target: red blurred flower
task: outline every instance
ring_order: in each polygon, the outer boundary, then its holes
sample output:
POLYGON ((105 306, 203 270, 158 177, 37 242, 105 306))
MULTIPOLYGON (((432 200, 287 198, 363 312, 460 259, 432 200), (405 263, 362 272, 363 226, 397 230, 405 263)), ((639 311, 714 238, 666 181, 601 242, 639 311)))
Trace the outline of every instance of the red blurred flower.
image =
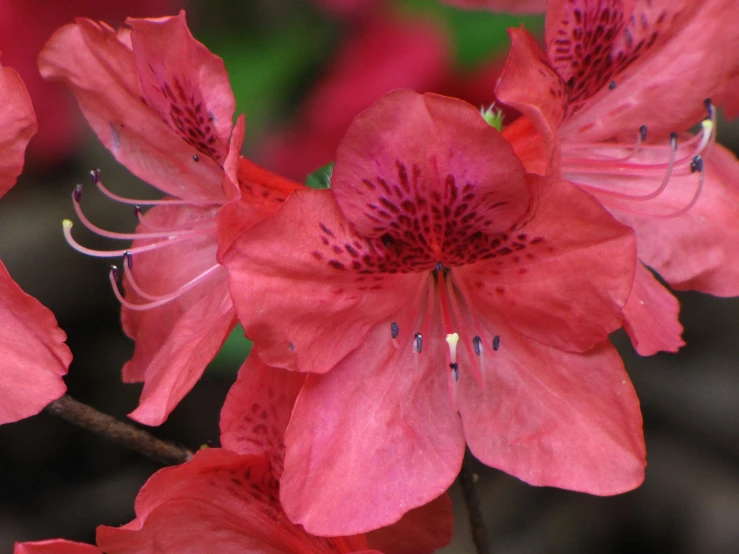
POLYGON ((494 100, 493 91, 503 65, 502 61, 494 59, 470 72, 454 70, 451 57, 452 47, 442 27, 433 21, 415 20, 379 6, 356 20, 345 33, 346 38, 334 59, 330 61, 323 75, 314 86, 289 127, 270 136, 261 147, 258 157, 264 165, 289 177, 302 180, 310 173, 334 160, 337 146, 354 117, 386 93, 397 88, 408 88, 421 92, 435 92, 458 97, 475 104, 489 106, 494 100))
MULTIPOLYGON (((66 373, 72 357, 68 348, 64 343, 66 335, 58 326, 52 313, 32 297, 24 293, 12 279, 0 260, 0 360, 0 424, 16 421, 36 414, 52 401, 60 397, 66 390, 62 377, 66 373)), ((27 92, 18 74, 13 69, 0 67, 0 198, 15 184, 23 167, 24 155, 27 144, 36 131, 36 118, 27 92)))
MULTIPOLYGON (((631 3, 627 8, 616 2, 560 1, 549 3, 546 27, 547 54, 541 52, 529 34, 518 28, 510 31, 514 46, 496 92, 500 100, 522 111, 526 116, 503 131, 532 172, 543 173, 552 158, 559 173, 596 197, 616 217, 633 228, 638 238, 639 258, 677 289, 692 289, 723 296, 739 295, 739 263, 734 253, 739 249, 739 194, 737 190, 738 163, 732 154, 714 143, 715 113, 708 97, 721 104, 730 80, 739 74, 739 28, 725 23, 739 18, 739 4, 729 0, 698 2, 659 1, 631 3), (703 117, 702 130, 694 137, 687 131, 703 117)), ((625 326, 640 354, 677 350, 682 344, 677 301, 641 264, 637 270, 634 289, 624 310, 625 326)))
POLYGON ((226 247, 231 235, 271 212, 298 184, 277 177, 238 157, 244 134, 243 116, 233 125, 235 103, 223 62, 193 38, 186 26, 184 12, 176 17, 156 19, 128 19, 131 29, 116 31, 104 24, 82 19, 57 31, 38 59, 43 76, 64 81, 74 92, 89 123, 111 153, 133 173, 170 196, 160 201, 127 200, 110 193, 99 181, 99 174, 93 171, 93 180, 105 194, 124 203, 155 206, 143 215, 137 210, 141 222, 135 234, 111 233, 89 223, 80 209, 81 187, 74 192, 74 206, 82 222, 94 232, 113 239, 135 239, 131 248, 104 252, 88 250, 71 239, 71 222, 64 222, 68 241, 84 253, 108 257, 124 255, 123 279, 127 297, 121 298, 116 285, 117 270, 112 272, 113 287, 123 304, 122 320, 125 332, 137 342, 133 358, 122 368, 125 382, 145 382, 140 405, 130 416, 145 424, 159 425, 196 382, 236 323, 226 283, 226 273, 219 263, 218 246, 226 247), (225 222, 220 230, 216 229, 219 218, 225 222))
POLYGON ((443 0, 445 3, 468 9, 485 9, 495 11, 515 13, 544 13, 547 5, 547 0, 443 0))
POLYGON ((615 222, 591 197, 565 182, 528 175, 508 143, 469 104, 450 98, 396 90, 357 117, 340 145, 330 191, 297 190, 271 219, 256 224, 235 241, 225 256, 233 299, 241 321, 265 364, 310 373, 299 395, 285 436, 286 456, 281 492, 287 515, 313 533, 329 535, 362 532, 388 524, 447 489, 459 471, 466 442, 478 459, 533 484, 557 486, 599 494, 613 494, 636 487, 643 479, 644 451, 638 402, 615 350, 606 342, 607 334, 620 326, 620 310, 628 296, 634 269, 634 242, 627 228, 615 222))
POLYGON ((127 16, 160 16, 176 6, 172 0, 108 0, 104 3, 97 0, 78 0, 62 2, 48 2, 44 0, 0 0, 0 47, 5 63, 16 68, 27 86, 39 119, 39 131, 30 145, 29 152, 34 161, 54 162, 70 154, 78 142, 80 127, 77 115, 66 94, 58 85, 45 82, 39 74, 36 60, 43 46, 53 32, 76 17, 86 17, 121 21, 127 16))

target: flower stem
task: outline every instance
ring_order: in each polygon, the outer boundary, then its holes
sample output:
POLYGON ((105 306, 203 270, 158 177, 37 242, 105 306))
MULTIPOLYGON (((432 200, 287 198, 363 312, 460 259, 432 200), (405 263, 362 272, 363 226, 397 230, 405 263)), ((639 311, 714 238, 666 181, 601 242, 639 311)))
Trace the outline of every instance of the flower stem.
POLYGON ((64 395, 46 407, 46 411, 69 422, 94 432, 126 447, 142 454, 153 460, 166 465, 175 465, 183 463, 191 459, 194 454, 189 450, 158 439, 149 433, 101 412, 68 396, 64 395))
POLYGON ((471 459, 469 452, 467 452, 459 475, 459 480, 468 514, 469 523, 476 554, 490 554, 490 550, 487 538, 487 531, 484 523, 479 498, 475 486, 475 476, 469 466, 471 459))

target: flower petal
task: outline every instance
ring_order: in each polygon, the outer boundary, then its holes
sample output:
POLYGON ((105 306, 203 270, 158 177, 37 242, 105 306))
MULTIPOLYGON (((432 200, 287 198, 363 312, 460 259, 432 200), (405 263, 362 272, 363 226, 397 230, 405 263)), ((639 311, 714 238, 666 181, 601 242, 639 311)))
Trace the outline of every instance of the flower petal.
POLYGON ((678 319, 679 309, 679 303, 675 297, 653 277, 649 270, 639 263, 636 271, 633 289, 623 310, 624 320, 624 327, 638 353, 643 356, 650 356, 660 351, 675 352, 685 344, 681 337, 683 328, 678 319))
POLYGON ((380 551, 384 554, 429 554, 450 543, 452 538, 454 524, 451 498, 445 493, 427 504, 409 511, 396 523, 391 526, 367 533, 367 540, 370 546, 380 551))
POLYGON ((460 379, 460 412, 468 445, 473 454, 483 463, 500 469, 533 485, 558 487, 600 495, 613 495, 633 489, 643 482, 646 461, 639 402, 616 350, 607 342, 583 354, 568 353, 542 345, 513 333, 504 333, 505 341, 493 355, 492 367, 488 371, 485 386, 481 388, 474 379, 460 379))
POLYGON ((270 365, 299 371, 324 373, 360 344, 378 320, 384 320, 412 298, 425 276, 375 273, 378 263, 388 263, 375 244, 357 235, 340 212, 331 190, 296 190, 273 216, 252 226, 237 239, 223 258, 229 272, 229 286, 238 315, 248 337, 260 345, 260 356, 270 365), (316 325, 316 317, 321 317, 321 325, 316 325))
POLYGON ((72 358, 70 350, 64 343, 66 335, 58 326, 53 314, 35 299, 23 292, 10 276, 4 265, 0 262, 0 357, 3 361, 0 370, 0 424, 12 422, 37 414, 48 404, 63 395, 66 389, 62 378, 66 373, 72 358))
POLYGON ((640 125, 648 125, 651 136, 662 138, 671 132, 689 128, 704 117, 703 99, 711 97, 719 105, 723 100, 729 80, 739 74, 739 57, 725 55, 739 50, 739 27, 725 23, 739 19, 739 4, 733 0, 708 0, 700 2, 685 0, 641 0, 598 2, 583 0, 571 1, 558 0, 550 3, 547 18, 547 42, 550 58, 563 80, 571 83, 569 118, 562 126, 560 136, 577 136, 579 140, 600 141, 624 134, 635 136, 640 125))
POLYGON ((64 81, 74 93, 85 117, 102 142, 120 162, 140 178, 173 196, 200 201, 221 201, 225 198, 221 184, 224 172, 218 163, 184 140, 179 131, 169 126, 151 106, 144 94, 133 53, 125 38, 106 25, 80 18, 77 23, 64 26, 53 35, 39 57, 39 68, 44 78, 64 81))
POLYGON ((395 239, 420 246, 441 256, 448 254, 453 240, 459 239, 474 226, 474 232, 495 233, 505 231, 527 212, 531 199, 522 165, 505 139, 482 119, 478 110, 466 102, 433 94, 421 95, 409 90, 398 90, 388 94, 358 116, 347 131, 338 149, 331 187, 342 210, 361 236, 378 237, 388 234, 395 239))
POLYGON ((631 291, 636 261, 635 239, 629 228, 613 219, 595 199, 568 182, 529 176, 539 186, 539 203, 535 213, 526 224, 509 234, 507 246, 498 250, 494 258, 458 269, 474 299, 476 308, 488 318, 495 319, 498 314, 505 314, 507 324, 529 337, 548 345, 567 351, 584 351, 590 349, 622 325, 621 311, 631 291))
POLYGON ((131 36, 135 61, 143 93, 149 107, 187 142, 222 166, 229 150, 229 140, 232 132, 235 101, 223 60, 213 54, 202 44, 195 40, 187 27, 184 10, 178 16, 153 19, 128 19, 127 23, 133 28, 131 36))
MULTIPOLYGON (((296 403, 285 437, 286 456, 281 485, 281 501, 290 519, 303 525, 309 532, 328 535, 360 533, 396 522, 405 513, 436 498, 450 486, 460 469, 465 448, 458 415, 450 406, 444 360, 446 345, 442 339, 430 341, 419 358, 412 348, 413 333, 401 331, 398 349, 389 338, 389 321, 377 324, 361 346, 342 360, 326 375, 309 375, 296 403)), ((413 319, 399 319, 400 329, 413 329, 413 319)))
POLYGON ((235 181, 239 189, 238 197, 221 208, 217 215, 218 250, 217 259, 222 261, 222 256, 240 234, 256 222, 269 216, 282 204, 293 191, 304 187, 304 185, 278 175, 258 166, 246 158, 242 157, 238 160, 235 181))
POLYGON ((548 162, 556 152, 556 131, 563 118, 567 100, 567 96, 564 82, 550 66, 545 56, 529 32, 521 28, 508 29, 511 42, 511 51, 495 90, 495 94, 499 101, 522 112, 525 117, 506 127, 503 134, 511 143, 529 171, 537 167, 537 173, 545 174, 548 166, 548 162), (532 130, 522 133, 521 125, 527 128, 533 126, 543 140, 532 130), (532 166, 528 162, 537 161, 544 166, 532 166))
POLYGON ((26 147, 32 136, 36 133, 37 127, 35 114, 25 87, 17 73, 13 69, 0 67, 0 128, 2 132, 0 136, 0 198, 4 195, 15 183, 23 168, 26 147))
POLYGON ((142 554, 161 553, 194 554, 204 552, 216 552, 226 554, 284 554, 302 552, 329 554, 336 552, 327 539, 311 537, 302 528, 289 522, 280 506, 278 498, 278 484, 272 475, 267 458, 255 456, 241 456, 223 449, 207 449, 198 451, 192 461, 178 466, 161 470, 149 479, 138 495, 135 506, 137 519, 121 527, 98 527, 97 544, 108 554, 142 554))
MULTIPOLYGON (((122 310, 122 321, 125 333, 137 342, 133 357, 123 368, 123 379, 128 382, 145 381, 140 406, 130 416, 136 420, 151 425, 161 424, 176 405, 192 387, 215 355, 235 324, 235 314, 229 297, 224 268, 217 268, 193 287, 164 305, 151 309, 134 311, 124 306, 122 310)), ((207 229, 201 234, 194 236, 189 240, 135 255, 131 272, 139 287, 148 294, 154 296, 172 294, 202 273, 217 266, 215 256, 217 247, 212 230, 207 229)), ((213 219, 213 209, 164 205, 152 208, 144 216, 140 231, 206 225, 213 219)), ((134 304, 144 304, 151 301, 137 293, 125 276, 126 300, 134 304)), ((134 240, 133 248, 153 242, 157 239, 134 240)))
POLYGON ((256 345, 239 371, 238 378, 227 395, 220 417, 221 443, 223 447, 240 454, 264 455, 270 458, 272 470, 278 480, 281 477, 284 459, 284 434, 290 418, 296 398, 305 380, 305 374, 288 371, 265 364, 257 353, 256 345))
POLYGON ((14 549, 13 554, 104 554, 97 546, 60 539, 53 539, 51 540, 38 541, 32 542, 16 543, 14 549))

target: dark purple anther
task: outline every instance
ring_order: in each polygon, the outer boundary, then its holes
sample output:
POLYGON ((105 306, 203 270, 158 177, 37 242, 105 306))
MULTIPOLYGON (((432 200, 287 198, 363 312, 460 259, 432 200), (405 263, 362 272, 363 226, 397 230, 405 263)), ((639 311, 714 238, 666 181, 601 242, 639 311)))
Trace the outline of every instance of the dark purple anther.
POLYGON ((712 102, 710 98, 706 98, 704 101, 704 105, 707 111, 709 119, 713 119, 714 115, 714 108, 712 104, 712 102))
POLYGON ((421 353, 422 351, 423 338, 421 333, 419 332, 420 333, 415 333, 414 337, 415 343, 415 348, 418 353, 421 353))
POLYGON ((670 144, 671 148, 675 151, 677 151, 678 146, 677 141, 678 137, 677 133, 673 132, 669 135, 670 144))
POLYGON ((119 272, 117 266, 111 264, 110 269, 110 274, 112 278, 115 282, 117 282, 119 278, 119 272))
POLYGON ((396 339, 398 337, 399 333, 399 326, 397 322, 392 322, 391 325, 391 335, 392 339, 396 339))
POLYGON ((477 336, 476 335, 473 339, 473 345, 476 355, 480 356, 482 352, 482 341, 481 337, 477 336))
POLYGON ((617 85, 615 81, 611 81, 608 86, 609 90, 615 90, 615 89, 617 85))
POLYGON ((642 125, 639 130, 640 134, 640 138, 642 142, 645 142, 647 138, 647 130, 648 130, 646 125, 642 125))
POLYGON ((458 364, 456 363, 450 363, 450 368, 455 382, 459 382, 459 371, 458 364))
POLYGON ((123 253, 123 258, 124 262, 130 271, 132 269, 133 263, 133 257, 131 253, 127 251, 123 253))
POLYGON ((494 351, 498 351, 500 347, 500 337, 499 335, 495 335, 494 339, 493 337, 492 346, 494 351))
POLYGON ((82 196, 83 188, 81 184, 79 184, 75 186, 73 193, 73 198, 76 203, 80 203, 82 196))
POLYGON ((90 171, 91 180, 93 185, 97 185, 99 183, 100 179, 100 171, 99 169, 95 169, 90 171))
POLYGON ((194 156, 193 154, 193 159, 195 162, 199 162, 199 157, 196 153, 194 156))
POLYGON ((140 217, 142 213, 142 210, 140 206, 139 205, 135 205, 133 208, 134 215, 137 217, 140 217))
POLYGON ((703 158, 699 155, 695 155, 692 159, 690 163, 690 169, 691 173, 702 172, 704 168, 703 158))

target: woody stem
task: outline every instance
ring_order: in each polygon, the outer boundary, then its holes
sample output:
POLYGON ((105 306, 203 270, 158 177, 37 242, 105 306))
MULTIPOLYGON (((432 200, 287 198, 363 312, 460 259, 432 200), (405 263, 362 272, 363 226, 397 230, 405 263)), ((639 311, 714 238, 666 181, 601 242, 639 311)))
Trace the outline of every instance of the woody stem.
POLYGON ((110 440, 140 453, 157 462, 167 465, 175 465, 183 463, 193 458, 193 453, 189 450, 156 438, 148 432, 118 420, 66 395, 46 406, 46 411, 69 422, 94 432, 110 440))
POLYGON ((488 544, 487 531, 484 522, 481 508, 475 485, 475 481, 476 477, 470 468, 471 455, 467 451, 459 476, 459 480, 468 514, 470 529, 476 553, 479 554, 490 554, 490 549, 488 544))

